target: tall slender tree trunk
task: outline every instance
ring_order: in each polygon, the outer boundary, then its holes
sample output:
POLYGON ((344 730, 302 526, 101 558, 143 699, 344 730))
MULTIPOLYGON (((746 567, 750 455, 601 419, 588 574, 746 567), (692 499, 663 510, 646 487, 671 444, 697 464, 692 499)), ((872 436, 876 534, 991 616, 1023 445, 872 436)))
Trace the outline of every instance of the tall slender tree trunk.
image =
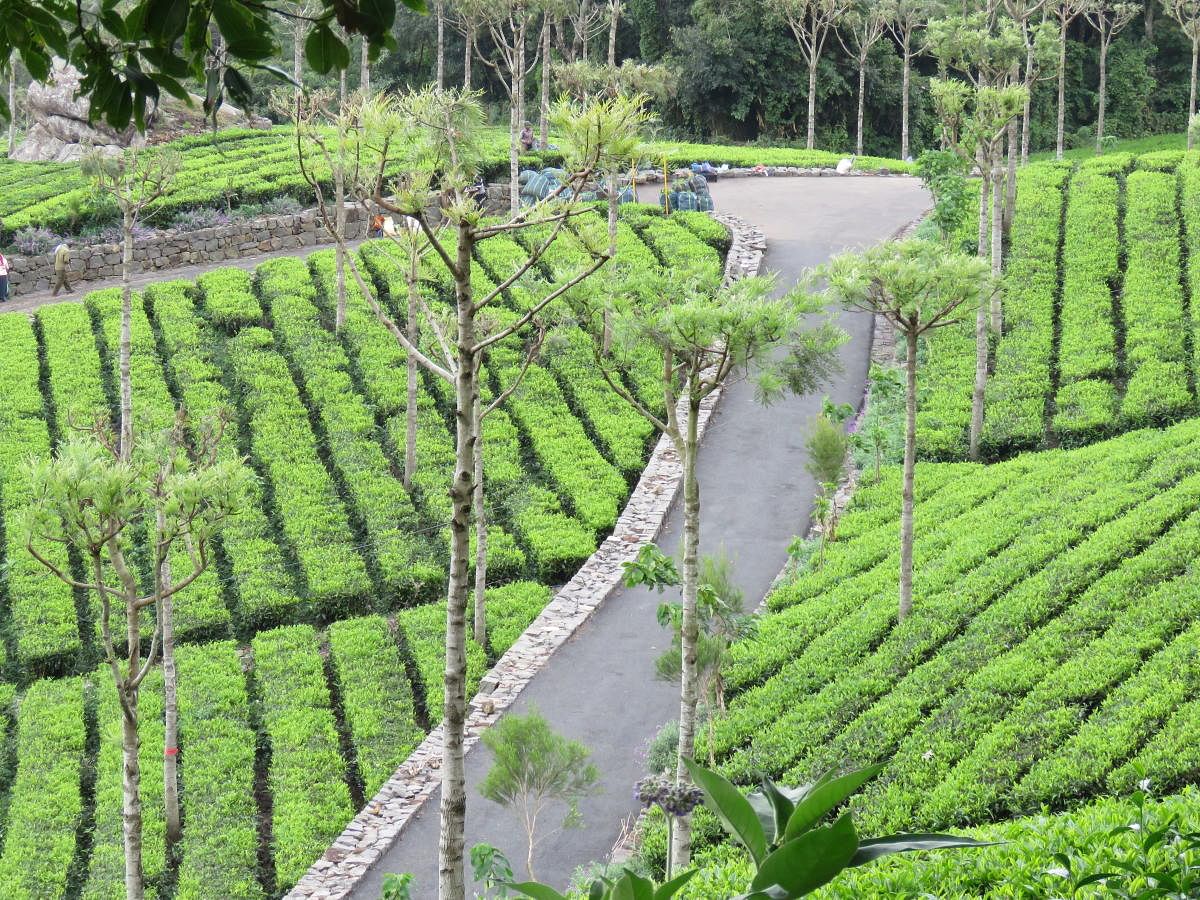
MULTIPOLYGON (((972 415, 969 436, 969 459, 978 461, 984 414, 984 402, 987 374, 988 352, 988 339, 987 335, 988 319, 986 307, 981 303, 976 315, 976 365, 972 403, 972 415)), ((977 252, 980 258, 986 258, 988 251, 988 205, 990 193, 990 164, 980 159, 981 181, 979 226, 977 252)))
MULTIPOLYGON (((173 625, 173 597, 164 595, 160 603, 160 624, 162 635, 162 656, 164 687, 164 757, 163 764, 164 786, 164 801, 167 843, 169 847, 175 846, 181 838, 181 820, 180 816, 177 767, 178 761, 178 727, 177 682, 173 625)), ((171 584, 171 573, 170 560, 168 556, 162 560, 159 582, 164 589, 171 584)), ((164 533, 166 525, 164 514, 160 508, 156 518, 158 535, 164 533)))
POLYGON ((1192 48, 1188 113, 1188 120, 1185 124, 1187 131, 1187 149, 1191 151, 1194 147, 1194 134, 1190 126, 1192 117, 1196 114, 1198 67, 1200 63, 1200 22, 1195 22, 1193 26, 1196 32, 1192 40, 1192 48))
POLYGON ((610 0, 610 15, 608 48, 607 63, 609 67, 616 67, 616 52, 618 31, 621 9, 621 0, 610 0))
MULTIPOLYGON (((126 613, 126 650, 128 673, 125 677, 116 679, 116 688, 122 700, 123 804, 122 816, 125 866, 126 900, 142 900, 144 895, 142 853, 142 810, 140 794, 140 744, 138 714, 139 689, 133 685, 141 665, 140 652, 140 611, 136 605, 136 587, 131 588, 132 578, 121 578, 124 589, 126 613)), ((120 550, 113 551, 113 565, 127 576, 120 550)))
POLYGON ((807 130, 806 147, 810 150, 815 149, 815 102, 817 67, 819 61, 815 53, 809 62, 807 112, 807 130))
POLYGON ((1064 17, 1061 21, 1059 41, 1059 51, 1057 73, 1057 120, 1056 143, 1056 158, 1062 160, 1064 150, 1065 104, 1065 75, 1066 53, 1067 21, 1064 17))
MULTIPOLYGON (((998 279, 1002 273, 1003 254, 1002 240, 1003 236, 1004 198, 1004 170, 1001 164, 1003 158, 1000 151, 1000 138, 993 142, 992 158, 995 160, 992 172, 991 251, 992 278, 998 279)), ((1002 334, 1003 316, 1000 291, 995 291, 991 299, 991 330, 998 337, 1002 334)))
POLYGON ((1144 9, 1144 32, 1147 43, 1154 44, 1154 39, 1155 11, 1156 4, 1153 2, 1146 2, 1144 9))
POLYGON ((1099 55, 1099 90, 1097 124, 1095 151, 1097 155, 1102 154, 1105 124, 1107 81, 1107 66, 1108 42, 1102 38, 1099 55))
POLYGON ((519 141, 522 126, 518 100, 518 91, 522 88, 518 73, 513 72, 512 77, 510 103, 510 151, 509 155, 510 169, 510 211, 514 214, 518 211, 520 203, 519 165, 520 146, 519 141))
MULTIPOLYGON (((406 408, 406 431, 403 482, 406 489, 411 490, 417 465, 416 448, 417 424, 418 362, 411 353, 406 353, 407 381, 406 408)), ((419 339, 417 317, 418 298, 417 293, 418 259, 415 253, 410 255, 410 263, 406 328, 406 337, 411 345, 416 346, 419 339)))
POLYGON ((901 160, 907 160, 910 155, 909 139, 910 141, 909 128, 911 81, 911 48, 909 36, 906 32, 903 44, 902 51, 901 145, 901 160))
POLYGON ((360 81, 359 87, 364 96, 370 93, 370 75, 371 69, 369 57, 369 48, 365 37, 361 42, 360 81))
POLYGON ((545 150, 548 146, 548 127, 550 100, 550 79, 551 75, 550 44, 550 20, 547 13, 543 19, 543 25, 541 39, 542 67, 540 91, 539 126, 541 149, 545 150))
POLYGON ((863 133, 864 121, 865 86, 865 59, 860 59, 858 69, 858 93, 856 135, 856 154, 861 157, 864 152, 864 137, 863 133))
POLYGON ((474 605, 473 629, 475 641, 482 646, 486 645, 487 631, 486 616, 487 553, 488 531, 485 505, 483 459, 483 421, 477 384, 473 415, 476 432, 476 440, 474 450, 474 472, 475 482, 473 494, 473 504, 476 532, 474 605))
POLYGON ((334 173, 335 183, 335 228, 337 232, 337 242, 335 250, 336 288, 335 330, 340 331, 345 322, 346 304, 345 248, 346 216, 344 166, 342 160, 344 149, 341 136, 339 134, 339 159, 335 161, 334 173))
POLYGON ((473 25, 468 25, 465 37, 464 64, 464 73, 463 86, 465 91, 470 91, 472 84, 472 61, 475 39, 475 30, 473 25))
MULTIPOLYGON (((136 716, 137 704, 137 690, 129 691, 128 702, 133 712, 134 718, 123 712, 122 719, 123 763, 123 834, 125 857, 125 874, 126 900, 141 900, 144 896, 142 854, 142 811, 140 795, 140 764, 139 759, 140 741, 136 716)), ((134 630, 132 640, 137 641, 137 632, 134 630)))
POLYGON ((131 210, 125 210, 122 220, 123 242, 122 265, 122 305, 119 359, 120 401, 120 434, 119 453, 122 460, 127 462, 132 459, 133 433, 131 370, 131 329, 132 307, 131 272, 133 253, 133 230, 137 220, 131 210))
POLYGON ((459 226, 456 283, 457 327, 457 370, 455 374, 455 411, 456 445, 455 469, 450 491, 452 506, 450 571, 448 588, 445 646, 442 770, 439 854, 439 900, 465 900, 464 861, 464 836, 466 805, 464 754, 464 733, 466 710, 466 613, 469 585, 470 524, 473 496, 475 426, 473 404, 477 389, 475 335, 470 278, 473 241, 468 223, 459 226))
MULTIPOLYGON (((689 776, 684 760, 694 757, 695 725, 698 696, 697 651, 699 631, 697 606, 698 584, 698 558, 700 534, 700 493, 696 467, 700 399, 693 385, 689 385, 686 431, 679 449, 683 468, 684 517, 682 593, 680 714, 677 757, 676 784, 689 783, 689 776)), ((689 863, 691 846, 691 817, 682 817, 674 826, 670 850, 673 872, 682 872, 689 863)))
POLYGON ((906 409, 901 531, 900 568, 900 587, 898 619, 902 621, 911 611, 913 603, 912 589, 913 567, 913 512, 915 465, 915 451, 917 371, 917 334, 914 326, 905 329, 906 341, 906 409))
POLYGON ((8 71, 7 98, 9 110, 8 135, 8 153, 10 158, 15 149, 16 107, 16 64, 14 55, 10 56, 8 71))
POLYGON ((1030 41, 1026 46, 1025 76, 1028 88, 1025 95, 1023 106, 1021 132, 1021 165, 1027 164, 1029 159, 1031 139, 1031 106, 1034 77, 1035 54, 1033 45, 1030 41))
MULTIPOLYGON (((445 87, 445 13, 443 0, 438 0, 435 6, 437 44, 436 49, 436 86, 439 91, 445 87)), ((470 58, 470 44, 468 40, 467 58, 470 58)))
POLYGON ((1017 170, 1017 159, 1020 152, 1017 120, 1015 116, 1008 124, 1006 131, 1007 157, 1007 169, 1005 177, 1005 195, 1003 225, 1005 234, 1009 233, 1015 212, 1015 205, 1017 194, 1016 174, 1017 170))

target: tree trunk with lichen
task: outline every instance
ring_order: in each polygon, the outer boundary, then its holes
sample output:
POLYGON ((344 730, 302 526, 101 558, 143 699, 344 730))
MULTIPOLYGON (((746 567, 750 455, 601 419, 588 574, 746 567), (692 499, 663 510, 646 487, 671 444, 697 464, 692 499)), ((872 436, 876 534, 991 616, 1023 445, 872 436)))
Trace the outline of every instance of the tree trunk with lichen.
MULTIPOLYGON (((699 639, 699 627, 697 602, 699 581, 700 495, 696 463, 698 448, 698 423, 700 408, 700 397, 695 385, 689 385, 685 431, 677 446, 683 470, 684 521, 682 572, 681 666, 680 712, 676 774, 676 783, 681 784, 691 781, 684 761, 694 756, 696 715, 698 700, 697 646, 699 639)), ((691 846, 691 817, 681 817, 674 828, 670 850, 673 871, 681 872, 689 865, 691 846)))

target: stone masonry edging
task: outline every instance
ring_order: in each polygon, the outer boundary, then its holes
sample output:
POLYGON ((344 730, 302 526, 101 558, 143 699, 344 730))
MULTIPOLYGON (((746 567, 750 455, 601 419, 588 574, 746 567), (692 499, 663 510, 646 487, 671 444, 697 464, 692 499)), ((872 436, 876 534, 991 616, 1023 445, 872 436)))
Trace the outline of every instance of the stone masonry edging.
MULTIPOLYGON (((131 274, 162 272, 193 265, 232 260, 329 243, 330 239, 322 225, 317 209, 308 209, 292 214, 269 215, 223 225, 186 231, 172 229, 157 231, 134 244, 131 274)), ((78 239, 71 239, 72 257, 69 270, 72 283, 99 280, 121 276, 122 244, 81 244, 78 239)), ((53 253, 31 256, 11 256, 10 261, 10 282, 13 289, 34 292, 46 291, 54 282, 53 253)), ((357 204, 347 204, 346 238, 352 240, 365 236, 367 216, 357 204)))
MULTIPOLYGON (((677 495, 683 472, 671 441, 664 435, 658 442, 613 531, 481 681, 477 695, 469 702, 464 752, 471 750, 489 726, 495 723, 554 654, 620 586, 624 562, 633 561, 641 547, 657 539, 677 495)), ((346 897, 393 843, 439 786, 443 728, 438 724, 287 895, 292 900, 329 900, 346 897)), ((734 216, 715 215, 731 231, 732 241, 725 267, 726 283, 758 273, 766 246, 764 232, 734 216)), ((701 436, 721 397, 719 389, 704 400, 698 424, 701 436)))

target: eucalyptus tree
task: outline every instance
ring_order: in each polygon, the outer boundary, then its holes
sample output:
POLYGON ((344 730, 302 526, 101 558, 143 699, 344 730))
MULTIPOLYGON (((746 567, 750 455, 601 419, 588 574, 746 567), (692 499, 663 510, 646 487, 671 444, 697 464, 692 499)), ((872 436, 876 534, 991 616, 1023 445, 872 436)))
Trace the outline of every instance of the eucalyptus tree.
POLYGON ((856 154, 864 154, 864 131, 865 77, 867 62, 871 52, 881 39, 887 26, 887 9, 871 0, 860 0, 845 14, 843 26, 835 31, 839 41, 848 54, 855 60, 858 74, 856 131, 856 154))
POLYGON ((829 293, 847 307, 885 317, 904 339, 906 386, 905 437, 900 542, 900 563, 898 619, 903 620, 912 610, 914 483, 915 479, 918 355, 919 338, 935 329, 964 323, 976 308, 981 308, 989 278, 986 263, 981 259, 953 251, 936 242, 913 240, 886 243, 859 254, 852 253, 839 256, 817 271, 827 280, 829 293))
MULTIPOLYGON (((1188 106, 1185 121, 1190 122, 1197 111, 1197 82, 1200 65, 1200 0, 1162 0, 1164 9, 1179 25, 1190 42, 1191 50, 1190 82, 1188 106)), ((1192 150, 1196 144, 1194 136, 1189 129, 1187 149, 1192 150)))
POLYGON ((609 67, 616 67, 616 53, 618 29, 622 7, 621 0, 609 0, 608 8, 609 12, 609 27, 607 61, 609 67))
MULTIPOLYGON (((1020 33, 1025 49, 1025 59, 1020 73, 1028 92, 1021 117, 1020 154, 1020 163, 1024 164, 1028 162, 1031 134, 1031 100, 1033 86, 1039 78, 1041 66, 1041 55, 1038 51, 1038 38, 1040 26, 1035 20, 1043 13, 1048 0, 1005 0, 1005 9, 1020 33)), ((1013 140, 1010 133, 1010 145, 1013 140)))
POLYGON ((528 53, 529 35, 543 16, 540 0, 494 0, 489 3, 479 5, 482 26, 488 31, 495 49, 496 58, 481 53, 479 58, 494 71, 503 84, 510 100, 510 211, 515 215, 520 205, 519 165, 520 147, 519 140, 525 116, 526 77, 536 67, 540 53, 540 42, 534 42, 539 49, 532 56, 528 53))
MULTIPOLYGON (((424 325, 434 340, 418 346, 389 315, 352 254, 347 257, 350 270, 363 297, 398 344, 429 373, 454 387, 455 461, 451 482, 450 557, 446 620, 439 854, 440 896, 444 900, 464 899, 463 847, 466 806, 464 751, 466 708, 466 614, 469 597, 470 525, 474 506, 481 362, 485 353, 503 342, 519 346, 550 306, 595 273, 612 257, 612 247, 593 248, 576 271, 540 291, 520 314, 488 322, 489 309, 501 303, 506 292, 538 264, 570 221, 590 209, 575 198, 606 156, 630 156, 645 118, 642 97, 599 100, 583 107, 562 100, 554 111, 555 128, 562 134, 570 175, 548 198, 495 223, 467 192, 487 156, 479 141, 485 120, 476 96, 466 91, 428 89, 400 97, 358 98, 348 114, 355 122, 363 165, 355 190, 365 204, 410 218, 426 237, 430 265, 442 270, 453 287, 448 315, 443 319, 420 297, 424 325), (473 277, 475 247, 483 240, 537 228, 528 256, 484 295, 477 294, 473 277), (385 175, 404 162, 407 173, 389 184, 385 175)), ((501 388, 492 403, 500 403, 515 390, 537 351, 537 340, 525 343, 525 363, 516 377, 501 388)))
POLYGON ((1111 2, 1111 0, 1091 0, 1083 11, 1088 22, 1097 32, 1099 39, 1099 70, 1098 105, 1095 148, 1097 154, 1102 153, 1107 99, 1107 62, 1109 50, 1114 37, 1131 23, 1141 8, 1139 4, 1126 2, 1111 2))
POLYGON ((808 70, 807 125, 806 148, 812 150, 815 144, 816 89, 818 66, 831 30, 835 29, 852 5, 853 0, 769 0, 769 6, 775 10, 785 19, 795 38, 808 70))
POLYGON ((938 8, 937 0, 888 0, 883 7, 887 26, 899 46, 902 65, 901 108, 901 159, 908 159, 910 154, 910 115, 912 62, 915 57, 924 51, 925 46, 919 34, 938 8))
MULTIPOLYGON (((122 721, 122 818, 126 900, 141 900, 143 894, 139 692, 155 661, 163 635, 163 613, 172 597, 199 577, 210 564, 211 541, 227 518, 240 509, 248 484, 248 474, 239 462, 215 462, 211 455, 190 461, 178 429, 165 435, 141 436, 137 454, 102 422, 97 422, 89 435, 74 436, 52 459, 34 460, 28 466, 33 499, 21 523, 27 550, 60 581, 98 598, 101 649, 115 685, 122 721), (148 589, 140 590, 132 557, 148 528, 152 579, 148 589), (64 544, 78 554, 84 565, 78 575, 55 565, 45 548, 64 544), (172 577, 167 564, 173 549, 186 548, 191 570, 172 577), (147 610, 153 621, 148 653, 142 656, 142 642, 147 610), (113 615, 124 616, 124 636, 114 635, 113 615)), ((164 766, 164 777, 174 776, 173 766, 164 766)), ((174 746, 168 742, 165 756, 173 757, 174 746)))
MULTIPOLYGON (((682 785, 690 780, 686 763, 694 753, 697 705, 700 685, 698 663, 700 618, 698 606, 701 491, 697 470, 701 408, 707 398, 737 377, 755 378, 763 399, 771 399, 788 389, 800 394, 814 390, 837 366, 835 350, 846 336, 827 321, 813 328, 807 318, 821 309, 821 299, 798 289, 773 297, 774 278, 746 278, 721 287, 720 272, 680 266, 658 276, 645 274, 628 288, 574 291, 574 306, 584 328, 592 336, 595 364, 611 388, 673 445, 683 471, 683 507, 682 600, 679 618, 680 652, 680 710, 675 782, 682 785), (662 402, 658 410, 632 393, 621 380, 620 369, 636 348, 655 347, 662 356, 662 402), (610 327, 614 339, 606 349, 606 336, 610 327)), ((691 828, 685 817, 673 831, 669 853, 673 869, 680 872, 691 855, 691 828)))
POLYGON ((1064 151, 1065 102, 1066 57, 1068 27, 1086 10, 1089 0, 1050 0, 1048 11, 1058 24, 1057 89, 1056 150, 1056 158, 1062 160, 1064 151))

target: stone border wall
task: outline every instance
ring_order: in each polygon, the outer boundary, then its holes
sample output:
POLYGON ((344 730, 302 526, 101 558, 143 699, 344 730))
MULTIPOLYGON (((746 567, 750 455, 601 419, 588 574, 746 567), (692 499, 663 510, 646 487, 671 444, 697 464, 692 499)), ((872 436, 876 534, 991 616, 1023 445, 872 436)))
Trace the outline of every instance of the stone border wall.
MULTIPOLYGON (((470 704, 466 721, 465 751, 469 751, 479 740, 481 733, 501 716, 554 654, 620 586, 623 562, 632 561, 641 547, 657 539, 682 482, 682 470, 672 444, 665 436, 660 439, 612 533, 487 674, 470 704)), ((323 855, 287 895, 290 899, 329 900, 346 897, 374 864, 380 860, 409 822, 440 785, 442 728, 435 728, 349 824, 323 855)), ((758 273, 766 246, 762 231, 733 216, 714 216, 731 230, 733 241, 726 261, 725 282, 758 273)), ((704 400, 699 425, 702 434, 720 399, 719 390, 704 400)))
MULTIPOLYGON (((230 260, 328 243, 328 235, 319 223, 317 210, 311 209, 292 214, 273 215, 192 231, 162 230, 134 243, 132 274, 169 270, 186 266, 230 260)), ((72 283, 117 278, 121 273, 122 244, 82 245, 74 238, 70 268, 72 283)), ((43 291, 52 287, 54 276, 53 254, 27 257, 14 256, 10 260, 10 280, 12 288, 27 291, 43 291)), ((365 236, 367 217, 358 204, 347 204, 347 238, 353 240, 365 236)))

